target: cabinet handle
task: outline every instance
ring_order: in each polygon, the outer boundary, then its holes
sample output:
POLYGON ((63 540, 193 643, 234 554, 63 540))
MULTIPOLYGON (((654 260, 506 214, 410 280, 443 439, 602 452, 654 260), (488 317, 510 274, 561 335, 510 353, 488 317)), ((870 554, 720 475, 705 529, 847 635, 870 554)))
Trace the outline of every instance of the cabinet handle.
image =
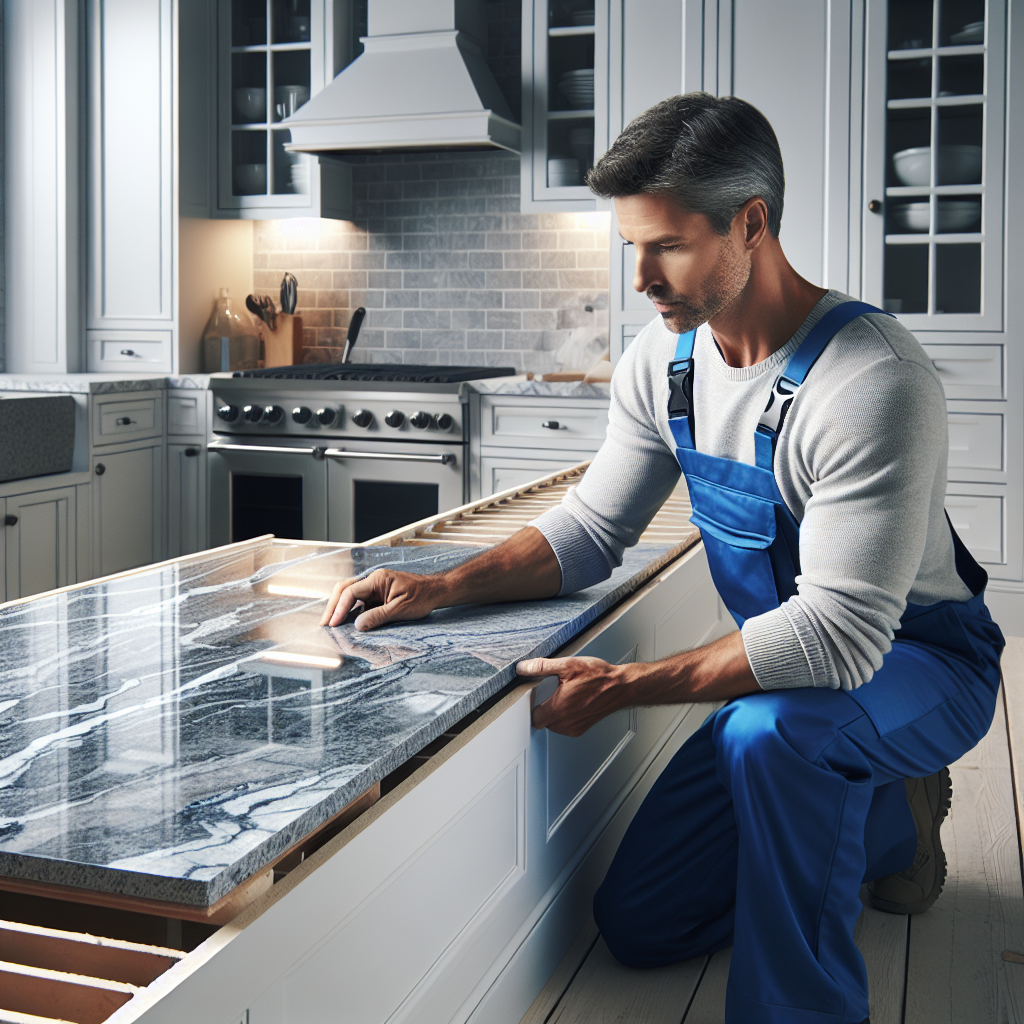
POLYGON ((133 350, 129 349, 126 349, 119 351, 122 356, 134 357, 138 354, 133 350))
POLYGON ((882 211, 883 207, 882 201, 877 199, 873 199, 868 202, 867 207, 870 212, 879 213, 882 211))
POLYGON ((553 430, 568 429, 568 426, 562 426, 558 420, 546 420, 541 423, 542 428, 553 430))
POLYGON ((194 447, 186 447, 183 452, 184 456, 189 457, 195 457, 199 455, 199 449, 194 447))
POLYGON ((8 527, 16 525, 18 522, 18 516, 13 514, 8 514, 4 516, 4 526, 8 527))
POLYGON ((101 476, 105 473, 105 465, 101 463, 97 463, 94 471, 96 475, 101 476))
POLYGON ((131 425, 134 421, 128 417, 124 416, 116 419, 115 423, 120 426, 124 426, 131 425))

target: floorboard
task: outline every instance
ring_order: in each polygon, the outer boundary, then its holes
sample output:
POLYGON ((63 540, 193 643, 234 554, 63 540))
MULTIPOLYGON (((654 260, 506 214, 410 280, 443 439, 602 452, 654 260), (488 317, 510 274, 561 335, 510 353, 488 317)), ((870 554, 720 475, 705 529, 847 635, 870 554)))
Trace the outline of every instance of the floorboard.
POLYGON ((546 1024, 585 960, 597 941, 599 933, 592 915, 579 933, 560 963, 519 1024, 546 1024))
POLYGON ((732 952, 732 947, 714 953, 710 959, 702 977, 695 996, 684 1019, 684 1024, 724 1024, 725 1016, 726 988, 732 952))
POLYGON ((865 961, 869 990, 869 1013, 872 1024, 902 1024, 906 970, 906 957, 908 937, 908 922, 906 917, 884 913, 866 906, 857 922, 854 935, 855 941, 865 961))
POLYGON ((948 877, 942 896, 932 909, 911 919, 905 1024, 961 1024, 974 1021, 995 1024, 1022 1024, 1024 1005, 1024 965, 1002 961, 1003 949, 1024 950, 1024 897, 1022 893, 1018 841, 1004 708, 1001 696, 991 730, 978 746, 950 767, 953 783, 953 803, 950 817, 942 831, 948 866, 948 877))
POLYGON ((657 969, 639 970, 624 967, 615 960, 603 940, 599 939, 549 1019, 552 1024, 679 1024, 701 978, 706 961, 704 957, 657 969))

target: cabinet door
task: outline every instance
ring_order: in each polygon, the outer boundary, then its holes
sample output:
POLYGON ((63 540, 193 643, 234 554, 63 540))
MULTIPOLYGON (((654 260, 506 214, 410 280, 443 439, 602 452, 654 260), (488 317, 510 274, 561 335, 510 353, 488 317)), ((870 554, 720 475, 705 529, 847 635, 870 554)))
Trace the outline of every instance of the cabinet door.
POLYGON ((156 444, 111 453, 103 452, 93 456, 93 511, 94 573, 101 576, 161 560, 162 552, 161 540, 163 520, 162 445, 156 444))
POLYGON ((168 558, 203 550, 207 547, 206 450, 201 444, 168 444, 167 449, 167 468, 168 558))
MULTIPOLYGON (((122 349, 135 349, 136 337, 115 341, 116 357, 104 358, 111 330, 133 331, 160 329, 175 331, 173 269, 176 264, 175 224, 174 75, 172 0, 90 0, 88 6, 89 52, 89 231, 88 342, 90 370, 123 369, 127 358, 120 355, 122 349)), ((163 366, 170 370, 174 338, 167 336, 163 366)))
POLYGON ((6 503, 6 571, 7 599, 12 600, 59 588, 75 582, 76 563, 75 548, 76 488, 69 487, 10 497, 6 503))

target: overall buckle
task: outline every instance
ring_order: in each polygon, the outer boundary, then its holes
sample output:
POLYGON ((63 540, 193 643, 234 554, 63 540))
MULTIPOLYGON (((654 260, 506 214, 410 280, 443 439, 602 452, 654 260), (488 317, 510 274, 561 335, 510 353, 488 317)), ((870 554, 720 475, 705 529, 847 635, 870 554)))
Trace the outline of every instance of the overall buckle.
POLYGON ((758 422, 758 427, 776 435, 781 431, 786 415, 800 386, 781 374, 775 381, 767 404, 758 422))
POLYGON ((669 419, 682 416, 689 417, 692 405, 692 374, 694 362, 692 358, 671 360, 668 365, 668 380, 669 390, 668 411, 669 419))

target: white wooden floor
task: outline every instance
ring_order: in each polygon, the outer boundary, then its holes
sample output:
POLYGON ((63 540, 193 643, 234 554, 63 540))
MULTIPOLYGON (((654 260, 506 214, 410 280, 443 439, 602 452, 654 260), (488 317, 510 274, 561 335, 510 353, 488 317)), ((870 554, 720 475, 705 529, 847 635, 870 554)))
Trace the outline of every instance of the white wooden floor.
MULTIPOLYGON (((889 915, 865 908, 857 927, 857 940, 868 967, 871 1024, 1024 1024, 1024 962, 1004 959, 1004 952, 1024 954, 1024 894, 1021 871, 1021 821, 1024 808, 1024 638, 1010 638, 1003 660, 1004 687, 991 731, 977 748, 952 766, 953 794, 951 815, 943 827, 943 843, 948 859, 948 878, 942 895, 931 911, 911 918, 889 915)), ((590 920, 525 1017, 521 1024, 724 1024, 725 987, 732 950, 664 968, 641 971, 623 967, 613 959, 590 920)))

